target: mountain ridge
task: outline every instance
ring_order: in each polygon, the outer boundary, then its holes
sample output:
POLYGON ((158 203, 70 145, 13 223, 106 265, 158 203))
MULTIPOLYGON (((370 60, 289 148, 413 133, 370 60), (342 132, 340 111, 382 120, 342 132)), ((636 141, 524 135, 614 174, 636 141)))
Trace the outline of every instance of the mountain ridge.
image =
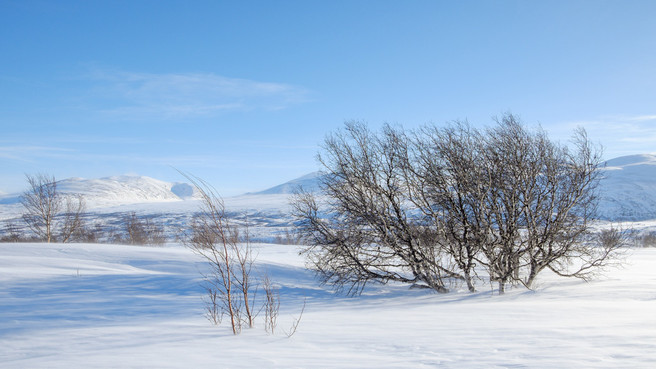
MULTIPOLYGON (((195 192, 193 186, 186 183, 176 182, 167 182, 145 176, 127 175, 121 175, 90 179, 75 177, 57 180, 57 191, 64 196, 82 195, 88 207, 92 208, 116 205, 149 202, 157 202, 178 201, 193 198, 195 192)), ((0 195, 0 204, 14 204, 19 203, 21 194, 0 195)))
POLYGON ((261 195, 284 194, 293 194, 296 190, 301 189, 308 192, 316 192, 320 190, 320 181, 324 174, 319 171, 315 171, 273 187, 260 191, 247 193, 244 195, 261 195))
MULTIPOLYGON (((603 177, 598 188, 600 198, 599 213, 601 219, 615 221, 632 221, 656 219, 656 154, 640 154, 614 158, 606 161, 601 173, 603 177)), ((145 203, 170 203, 174 207, 176 202, 197 198, 195 188, 188 183, 178 182, 167 182, 144 176, 121 175, 94 179, 70 178, 58 181, 60 193, 67 195, 82 194, 85 198, 88 208, 112 207, 145 203)), ((254 209, 283 207, 284 199, 299 188, 309 192, 319 192, 321 179, 324 173, 316 171, 258 192, 251 192, 225 199, 243 204, 254 209)), ((0 195, 0 205, 18 205, 20 201, 20 194, 0 195)))
POLYGON ((640 154, 619 157, 606 161, 606 167, 602 169, 603 178, 600 182, 599 189, 600 199, 599 214, 602 219, 616 221, 630 221, 656 219, 656 154, 640 154))

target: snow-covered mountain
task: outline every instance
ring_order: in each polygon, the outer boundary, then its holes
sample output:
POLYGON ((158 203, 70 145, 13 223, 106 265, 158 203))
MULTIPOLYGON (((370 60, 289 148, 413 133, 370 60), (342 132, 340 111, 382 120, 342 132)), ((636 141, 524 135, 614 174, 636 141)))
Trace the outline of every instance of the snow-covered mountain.
MULTIPOLYGON (((195 199, 193 186, 186 183, 173 183, 142 176, 115 176, 97 179, 70 178, 58 182, 58 190, 64 194, 80 194, 84 196, 89 212, 102 217, 109 215, 132 211, 153 216, 175 219, 182 219, 197 211, 199 206, 198 201, 182 201, 195 199)), ((656 219, 656 155, 645 154, 616 158, 608 161, 603 171, 604 177, 600 185, 600 215, 603 219, 613 221, 636 221, 656 219)), ((265 190, 224 199, 227 210, 231 213, 246 218, 251 222, 267 227, 289 226, 292 220, 289 214, 289 195, 300 187, 309 192, 318 192, 322 174, 318 172, 314 172, 265 190)), ((0 221, 19 217, 23 210, 19 202, 19 194, 0 195, 0 221)))
MULTIPOLYGON (((88 208, 95 208, 140 203, 164 202, 177 201, 194 197, 194 187, 186 183, 171 183, 144 176, 131 176, 125 175, 94 179, 72 178, 57 181, 57 191, 64 195, 83 195, 88 208)), ((17 204, 20 200, 20 194, 1 196, 0 204, 17 204)))
POLYGON ((112 205, 151 202, 177 201, 193 196, 193 187, 185 183, 170 183, 143 176, 116 176, 97 179, 90 179, 72 178, 58 181, 58 190, 65 194, 79 194, 83 195, 87 203, 94 207, 108 205, 112 205))
POLYGON ((600 184, 600 194, 601 198, 599 210, 602 218, 615 221, 630 221, 656 219, 656 155, 650 154, 625 156, 606 161, 606 167, 603 172, 604 176, 600 184))
MULTIPOLYGON (((606 161, 603 171, 603 178, 600 183, 599 190, 600 197, 599 214, 602 219, 613 221, 636 221, 656 219, 656 154, 643 154, 620 157, 606 161)), ((305 191, 312 192, 319 191, 319 184, 323 174, 319 172, 314 172, 263 191, 252 193, 247 195, 269 195, 276 194, 281 195, 293 193, 297 188, 302 187, 305 191)))
POLYGON ((320 180, 323 175, 322 173, 317 171, 318 172, 313 172, 298 178, 270 188, 265 190, 253 193, 249 193, 249 195, 261 195, 284 194, 293 194, 296 190, 301 189, 307 192, 315 192, 319 190, 319 186, 320 180))

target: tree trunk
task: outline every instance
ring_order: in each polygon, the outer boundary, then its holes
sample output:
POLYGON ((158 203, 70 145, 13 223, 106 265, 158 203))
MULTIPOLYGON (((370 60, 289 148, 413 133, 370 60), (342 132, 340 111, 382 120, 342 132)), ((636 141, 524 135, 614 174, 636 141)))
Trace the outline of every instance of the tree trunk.
POLYGON ((527 278, 526 279, 525 284, 524 282, 525 287, 530 289, 531 286, 538 274, 540 270, 537 265, 531 265, 531 269, 527 278))
POLYGON ((469 292, 476 292, 476 290, 471 276, 469 270, 465 270, 464 274, 464 278, 466 282, 469 292))

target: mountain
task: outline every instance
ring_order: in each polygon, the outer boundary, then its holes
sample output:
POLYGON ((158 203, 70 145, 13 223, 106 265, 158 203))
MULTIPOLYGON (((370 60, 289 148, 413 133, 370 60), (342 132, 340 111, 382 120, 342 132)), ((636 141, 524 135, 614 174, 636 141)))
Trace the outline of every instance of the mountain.
POLYGON ((601 197, 599 210, 602 218, 615 221, 632 221, 652 219, 656 219, 656 155, 650 154, 624 156, 607 161, 599 188, 601 197))
POLYGON ((97 179, 90 179, 72 178, 58 181, 58 190, 63 194, 79 194, 83 195, 88 205, 93 207, 111 205, 151 202, 176 201, 193 196, 193 187, 185 183, 171 183, 143 176, 115 176, 97 179))
MULTIPOLYGON (((600 201, 599 206, 599 215, 601 219, 613 221, 635 221, 656 219, 656 154, 642 154, 615 158, 607 161, 602 172, 603 177, 599 186, 600 201)), ((300 187, 309 192, 317 192, 323 174, 319 172, 314 172, 263 191, 246 194, 250 195, 257 195, 290 194, 300 187)))
MULTIPOLYGON (((151 214, 165 213, 182 215, 196 211, 199 207, 196 201, 181 201, 196 198, 194 188, 190 184, 167 182, 143 176, 115 176, 97 179, 69 178, 58 182, 58 190, 64 194, 80 194, 84 196, 88 209, 94 212, 107 213, 135 211, 151 214)), ((646 154, 620 157, 607 161, 599 188, 600 199, 599 212, 602 219, 614 221, 635 221, 656 219, 656 155, 646 154)), ((265 190, 223 199, 228 210, 240 214, 246 214, 251 219, 260 219, 263 224, 272 221, 281 222, 289 211, 289 195, 299 188, 309 192, 317 192, 323 175, 321 172, 314 172, 265 190)), ((14 218, 22 212, 19 194, 0 195, 0 220, 14 218)))
MULTIPOLYGON (((194 197, 194 188, 186 183, 170 183, 143 176, 129 176, 125 175, 94 179, 72 178, 57 181, 57 191, 63 195, 83 195, 88 208, 140 203, 177 201, 194 197)), ((21 194, 3 195, 0 199, 0 204, 7 205, 19 204, 21 194)))
POLYGON ((293 194, 297 189, 301 188, 307 192, 317 192, 319 189, 319 185, 320 181, 323 176, 322 172, 316 171, 284 183, 259 192, 250 193, 247 195, 262 195, 285 194, 293 194))

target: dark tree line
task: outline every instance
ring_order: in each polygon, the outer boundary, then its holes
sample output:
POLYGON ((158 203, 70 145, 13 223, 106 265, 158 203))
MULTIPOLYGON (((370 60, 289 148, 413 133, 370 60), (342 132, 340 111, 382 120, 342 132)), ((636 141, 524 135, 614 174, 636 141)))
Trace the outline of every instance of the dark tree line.
POLYGON ((486 270, 490 281, 497 283, 501 294, 508 284, 521 284, 530 288, 539 273, 547 269, 560 275, 587 278, 609 262, 622 241, 618 231, 612 230, 601 237, 591 232, 590 223, 596 216, 596 190, 600 177, 601 153, 588 139, 584 130, 575 130, 570 147, 551 141, 543 130, 529 130, 512 115, 505 115, 493 127, 482 130, 461 122, 441 127, 430 125, 412 132, 386 125, 380 132, 372 132, 362 123, 350 122, 341 130, 326 137, 319 160, 325 172, 321 185, 323 196, 300 192, 292 202, 299 230, 311 246, 307 253, 309 260, 323 281, 351 293, 358 293, 369 282, 397 281, 422 285, 446 293, 448 281, 455 279, 463 281, 471 292, 476 290, 477 271, 486 270))

